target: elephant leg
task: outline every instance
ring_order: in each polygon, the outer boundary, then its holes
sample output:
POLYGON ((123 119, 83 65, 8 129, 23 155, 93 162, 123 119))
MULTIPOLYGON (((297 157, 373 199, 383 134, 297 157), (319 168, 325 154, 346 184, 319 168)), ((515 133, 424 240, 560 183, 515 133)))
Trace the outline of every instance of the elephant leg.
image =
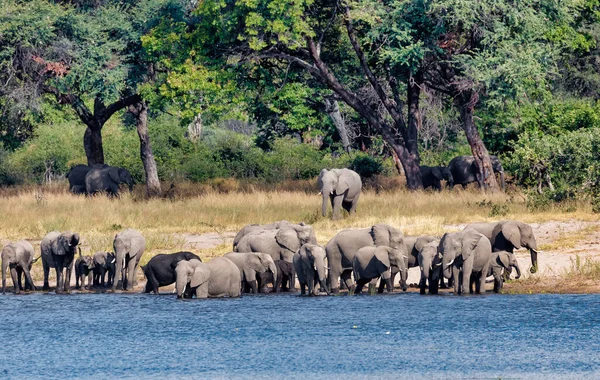
POLYGON ((43 289, 44 291, 48 291, 49 289, 49 266, 45 263, 43 263, 43 268, 44 278, 43 289))
POLYGON ((461 294, 460 293, 460 283, 461 285, 460 278, 461 273, 460 270, 455 265, 452 269, 453 275, 452 274, 453 280, 453 290, 455 295, 461 294))
POLYGON ((136 262, 135 258, 130 258, 130 260, 127 267, 127 289, 126 289, 125 282, 123 288, 124 290, 133 290, 135 282, 134 283, 135 275, 136 262))
POLYGON ((395 278, 398 273, 399 272, 396 272, 392 271, 390 277, 391 282, 392 286, 392 290, 394 288, 395 278))
POLYGON ((349 291, 353 291, 354 290, 354 286, 353 282, 351 278, 351 272, 350 270, 346 270, 342 272, 340 278, 341 276, 342 281, 346 286, 346 287, 349 291))
POLYGON ((20 288, 19 283, 17 270, 15 266, 11 265, 10 268, 11 277, 13 282, 14 293, 17 294, 21 293, 20 292, 20 288))
MULTIPOLYGON (((82 277, 78 271, 76 271, 76 282, 75 287, 76 289, 80 289, 81 285, 80 287, 80 277, 82 277)), ((83 280, 82 281, 83 283, 83 280)))
POLYGON ((508 268, 504 268, 504 273, 503 275, 504 281, 509 281, 512 273, 512 267, 509 266, 508 268))
POLYGON ((356 211, 356 209, 358 201, 360 194, 359 192, 359 194, 355 196, 351 204, 351 206, 349 212, 350 214, 354 214, 356 211))
MULTIPOLYGON (((429 280, 429 294, 438 294, 438 285, 439 283, 437 279, 433 279, 430 275, 429 280)), ((442 284, 443 282, 443 277, 442 280, 442 284)))
POLYGON ((435 178, 433 182, 433 186, 435 190, 440 191, 442 190, 441 181, 439 179, 435 178))
POLYGON ((27 268, 23 268, 23 270, 27 284, 28 283, 30 287, 31 292, 32 291, 36 291, 36 288, 31 276, 30 270, 27 268))
POLYGON ((305 295, 306 293, 306 291, 307 283, 299 281, 300 285, 301 295, 305 295))
MULTIPOLYGON (((64 289, 67 293, 70 289, 70 282, 72 274, 73 264, 73 262, 71 262, 71 264, 67 266, 65 270, 64 285, 64 289)), ((82 281, 83 283, 83 278, 82 281)))
POLYGON ((332 219, 335 220, 340 219, 341 215, 341 211, 343 200, 343 195, 339 195, 334 197, 333 197, 332 201, 333 215, 332 219))
POLYGON ((463 262, 462 277, 462 291, 466 293, 468 291, 472 294, 472 290, 470 286, 471 281, 472 267, 473 267, 472 262, 468 261, 463 262))
POLYGON ((354 290, 354 294, 360 294, 364 285, 368 283, 370 281, 367 279, 360 279, 356 282, 356 286, 354 290))
POLYGON ((200 285, 196 290, 196 298, 200 299, 204 299, 208 298, 209 294, 208 287, 208 281, 200 285))
POLYGON ((467 184, 466 183, 462 183, 464 184, 461 184, 464 191, 465 190, 467 189, 467 184))
POLYGON ((447 289, 450 285, 451 287, 450 278, 447 286, 442 275, 439 280, 439 288, 443 289, 447 289))
MULTIPOLYGON (((422 274, 419 284, 420 294, 426 294, 426 279, 422 274)), ((431 282, 430 280, 430 284, 431 286, 431 282)))
POLYGON ((327 279, 328 279, 329 289, 330 287, 331 292, 335 294, 339 293, 340 283, 339 284, 340 275, 340 271, 335 268, 330 268, 327 279))
POLYGON ((258 292, 257 281, 255 280, 251 280, 253 281, 248 281, 248 283, 250 287, 251 291, 253 294, 257 294, 258 292))
MULTIPOLYGON (((373 279, 369 282, 368 289, 369 294, 374 294, 376 289, 377 281, 378 279, 376 278, 374 279, 373 279)), ((382 280, 383 282, 383 279, 382 280)))
POLYGON ((385 286, 385 282, 380 280, 379 285, 377 292, 379 293, 383 293, 384 288, 385 286))

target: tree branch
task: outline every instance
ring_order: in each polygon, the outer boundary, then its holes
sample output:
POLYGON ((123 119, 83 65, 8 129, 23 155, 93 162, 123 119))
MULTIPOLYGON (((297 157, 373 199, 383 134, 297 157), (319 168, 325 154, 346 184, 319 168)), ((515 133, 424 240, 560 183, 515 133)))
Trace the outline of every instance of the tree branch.
POLYGON ((261 59, 270 58, 287 60, 288 62, 292 62, 297 64, 319 78, 322 78, 320 72, 317 67, 297 57, 288 54, 282 53, 276 52, 278 53, 273 53, 261 54, 255 58, 261 59))
POLYGON ((95 111, 98 121, 101 126, 112 117, 114 113, 122 109, 139 102, 143 99, 141 97, 138 93, 124 98, 122 98, 115 102, 107 106, 95 111))

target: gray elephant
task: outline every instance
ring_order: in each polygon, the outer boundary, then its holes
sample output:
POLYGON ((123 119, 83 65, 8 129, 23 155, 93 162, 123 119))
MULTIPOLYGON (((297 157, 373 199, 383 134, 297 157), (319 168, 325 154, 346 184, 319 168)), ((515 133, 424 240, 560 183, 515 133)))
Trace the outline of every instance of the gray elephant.
POLYGON ((85 289, 91 289, 93 278, 93 272, 95 265, 93 256, 81 256, 81 253, 79 257, 75 263, 76 289, 80 289, 82 287, 85 289), (85 281, 87 277, 87 286, 86 288, 85 281))
POLYGON ((110 167, 104 164, 97 164, 92 166, 82 165, 76 165, 70 169, 66 176, 69 182, 69 189, 72 193, 77 194, 86 194, 86 189, 85 178, 88 172, 93 168, 98 169, 102 169, 110 167))
POLYGON ((109 167, 103 168, 93 168, 85 175, 85 185, 87 194, 92 195, 99 192, 105 192, 111 196, 119 196, 119 188, 120 184, 127 184, 130 192, 133 190, 133 180, 129 171, 125 169, 116 167, 109 167))
POLYGON ((25 275, 26 285, 26 289, 36 290, 30 273, 31 267, 34 261, 34 249, 30 243, 25 240, 20 240, 20 241, 8 243, 4 247, 1 254, 2 262, 2 293, 5 294, 6 282, 6 271, 8 267, 10 270, 15 294, 19 294, 22 287, 22 282, 21 278, 23 273, 25 275))
MULTIPOLYGON (((436 237, 430 236, 404 236, 403 241, 405 248, 407 259, 404 261, 408 269, 419 266, 418 254, 423 247, 429 243, 433 241, 439 241, 436 237)), ((391 272, 391 279, 392 285, 394 285, 396 276, 398 272, 397 267, 392 267, 391 272)), ((385 282, 380 282, 379 287, 379 291, 381 292, 385 286, 385 282)), ((441 280, 442 286, 445 286, 442 278, 441 280)))
POLYGON ((204 264, 198 260, 180 261, 175 269, 176 273, 176 286, 177 298, 190 298, 195 294, 196 298, 219 297, 240 297, 240 291, 241 276, 239 268, 230 259, 223 257, 217 257, 204 264))
POLYGON ((330 293, 326 284, 326 254, 325 250, 322 246, 311 244, 304 244, 299 251, 299 252, 294 255, 293 260, 295 271, 297 275, 302 295, 306 295, 306 287, 308 287, 308 295, 318 295, 319 291, 316 285, 320 284, 321 288, 329 295, 330 293))
MULTIPOLYGON (((485 189, 484 178, 481 178, 477 164, 473 156, 457 156, 451 160, 448 166, 449 169, 453 178, 454 184, 460 184, 465 188, 469 183, 476 182, 478 183, 480 188, 485 189)), ((490 155, 491 162, 494 173, 499 173, 500 177, 500 184, 503 191, 505 190, 505 184, 504 171, 502 165, 497 156, 490 155)))
MULTIPOLYGON (((295 224, 289 222, 285 220, 281 220, 273 223, 267 224, 250 224, 245 226, 238 232, 234 238, 233 243, 233 250, 235 251, 237 246, 239 242, 244 236, 254 232, 257 232, 265 230, 274 230, 279 229, 283 227, 288 227, 295 224)), ((301 222, 301 223, 295 225, 304 226, 306 225, 301 222)))
POLYGON ((492 253, 491 243, 483 234, 471 229, 467 229, 459 232, 444 234, 439 244, 439 249, 443 256, 443 270, 444 276, 448 279, 453 278, 454 294, 460 294, 469 290, 471 281, 475 281, 475 293, 485 292, 485 281, 489 270, 492 253))
POLYGON ((80 238, 79 234, 69 231, 62 233, 54 231, 49 233, 42 239, 40 247, 41 249, 41 256, 44 275, 44 281, 43 290, 49 290, 49 285, 48 281, 50 268, 54 268, 56 271, 57 282, 56 293, 61 293, 69 290, 75 254, 80 238), (66 271, 63 277, 63 270, 66 271))
MULTIPOLYGON (((506 220, 492 223, 475 223, 467 225, 464 229, 473 229, 483 234, 491 241, 493 251, 506 251, 513 254, 515 249, 519 249, 522 247, 529 249, 530 253, 532 266, 529 271, 534 274, 538 268, 537 252, 538 253, 537 243, 531 226, 522 222, 511 220, 506 220)), ((510 275, 510 269, 506 272, 510 275)))
POLYGON ((318 176, 317 185, 322 196, 322 215, 327 216, 327 201, 330 200, 333 210, 332 219, 339 219, 341 215, 341 209, 342 207, 351 214, 355 212, 362 188, 362 182, 360 176, 355 172, 349 169, 330 169, 332 170, 323 169, 318 176))
POLYGON ((451 171, 448 167, 444 166, 420 166, 420 170, 422 179, 423 187, 425 189, 432 187, 438 191, 442 190, 441 180, 446 180, 446 185, 451 188, 454 186, 454 182, 451 171))
POLYGON ((420 294, 425 294, 427 285, 429 286, 429 294, 437 294, 440 281, 443 278, 442 273, 442 261, 443 257, 439 249, 439 240, 434 240, 420 248, 418 255, 418 259, 421 275, 419 284, 420 294))
POLYGON ((497 251, 492 253, 489 271, 487 275, 488 277, 493 275, 494 279, 494 287, 493 289, 494 293, 499 293, 503 286, 504 281, 503 276, 503 271, 509 271, 514 267, 517 273, 516 278, 518 280, 521 276, 521 271, 516 258, 513 254, 505 251, 497 251))
POLYGON ((393 286, 391 280, 391 270, 392 266, 397 267, 400 274, 400 284, 403 291, 407 291, 407 286, 406 282, 408 274, 407 268, 405 264, 406 256, 402 250, 393 248, 386 246, 369 246, 359 249, 356 253, 353 260, 353 272, 356 283, 354 293, 359 294, 365 284, 370 283, 369 289, 370 293, 374 289, 376 280, 381 277, 382 281, 386 283, 388 293, 393 293, 393 286))
POLYGON ((258 293, 257 280, 257 274, 271 272, 274 278, 277 278, 277 269, 274 261, 270 255, 262 252, 231 252, 224 255, 227 258, 233 262, 239 268, 241 276, 241 286, 242 292, 247 292, 251 291, 255 294, 258 293))
POLYGON ((404 236, 401 231, 391 226, 384 224, 378 224, 369 228, 357 229, 349 229, 341 231, 332 238, 326 245, 326 253, 330 269, 328 275, 328 282, 331 292, 335 293, 339 292, 340 278, 349 290, 352 286, 351 276, 353 259, 356 253, 359 249, 369 246, 387 246, 392 248, 401 249, 402 253, 406 256, 406 249, 404 245, 404 236))
POLYGON ((100 251, 94 254, 93 258, 94 262, 93 277, 93 284, 95 288, 99 286, 103 287, 107 286, 112 287, 114 280, 116 268, 116 258, 114 252, 100 251), (106 274, 108 277, 106 278, 106 274))
POLYGON ((128 290, 131 281, 131 289, 135 284, 136 274, 136 270, 139 265, 139 262, 145 250, 146 242, 141 233, 133 229, 128 229, 116 235, 113 244, 115 254, 116 264, 115 274, 116 278, 113 282, 112 288, 113 292, 118 286, 122 285, 123 290, 128 290))

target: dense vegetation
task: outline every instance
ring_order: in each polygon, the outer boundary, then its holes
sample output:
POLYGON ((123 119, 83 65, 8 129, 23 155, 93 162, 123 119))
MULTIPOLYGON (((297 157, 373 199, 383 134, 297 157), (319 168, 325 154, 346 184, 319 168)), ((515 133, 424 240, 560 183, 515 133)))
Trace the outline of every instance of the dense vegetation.
MULTIPOLYGON (((273 182, 314 177, 322 167, 343 166, 356 168, 363 175, 403 173, 411 190, 422 186, 418 165, 446 164, 458 154, 473 154, 483 172, 489 171, 489 152, 500 156, 514 183, 533 190, 549 201, 600 194, 600 109, 598 89, 600 85, 600 0, 461 1, 283 0, 0 0, 0 185, 56 180, 76 164, 104 162, 129 168, 137 180, 149 182, 149 194, 160 192, 158 180, 175 182, 181 180, 202 181, 223 176, 273 182)), ((485 180, 492 189, 497 187, 493 175, 485 180)))

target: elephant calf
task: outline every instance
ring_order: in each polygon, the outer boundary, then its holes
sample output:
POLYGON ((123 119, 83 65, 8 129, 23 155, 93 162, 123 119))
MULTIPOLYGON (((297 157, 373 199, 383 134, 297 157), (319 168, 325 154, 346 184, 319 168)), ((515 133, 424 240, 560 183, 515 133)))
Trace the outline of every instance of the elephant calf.
POLYGON ((353 260, 353 272, 356 283, 355 294, 360 293, 364 285, 371 282, 369 286, 370 291, 374 290, 376 280, 380 277, 386 282, 388 293, 393 293, 393 288, 391 281, 391 267, 394 266, 398 267, 401 276, 400 283, 403 291, 407 290, 406 279, 407 281, 408 271, 405 262, 406 257, 401 250, 385 246, 380 246, 376 247, 364 247, 358 250, 353 260))
POLYGON ((193 259, 202 261, 199 257, 191 252, 184 251, 168 254, 158 254, 151 258, 146 266, 142 267, 142 269, 147 280, 144 293, 151 293, 158 294, 159 287, 171 285, 176 282, 176 275, 175 270, 179 262, 184 261, 188 261, 193 259))
MULTIPOLYGON (((241 279, 241 286, 242 292, 246 293, 250 291, 255 294, 258 293, 257 280, 257 276, 270 272, 276 280, 278 276, 278 271, 276 265, 271 256, 265 253, 255 252, 231 252, 224 255, 224 256, 232 261, 240 269, 241 279)), ((266 288, 260 290, 266 294, 266 288)))
POLYGON ((295 276, 296 278, 295 269, 293 263, 283 260, 275 260, 275 265, 277 268, 277 274, 275 283, 274 287, 274 291, 277 292, 281 291, 284 292, 291 292, 295 291, 295 276))
POLYGON ((318 289, 316 285, 320 284, 327 294, 331 295, 326 284, 326 263, 325 265, 326 254, 325 250, 322 246, 310 244, 304 244, 301 248, 299 252, 295 254, 293 259, 294 267, 298 277, 302 295, 306 294, 306 288, 307 286, 309 295, 318 295, 318 289))
POLYGON ((6 271, 8 267, 10 270, 15 294, 19 294, 22 287, 22 283, 21 278, 23 273, 25 276, 27 289, 35 290, 35 286, 31 277, 30 271, 34 260, 34 249, 29 242, 23 240, 16 242, 7 244, 3 249, 1 254, 2 262, 2 293, 5 294, 6 282, 6 271))
POLYGON ((180 261, 175 269, 176 275, 176 286, 177 298, 190 298, 195 294, 196 298, 219 297, 240 297, 240 289, 241 277, 239 268, 230 260, 224 257, 217 257, 207 263, 203 263, 198 260, 194 259, 187 261, 180 261))
POLYGON ((422 247, 418 255, 418 260, 421 273, 420 283, 419 281, 420 294, 425 294, 427 282, 429 286, 429 294, 438 294, 438 286, 441 278, 442 262, 443 257, 438 248, 439 242, 440 241, 434 240, 422 247))
POLYGON ((516 257, 512 254, 508 252, 504 251, 496 251, 498 252, 493 252, 490 260, 490 267, 488 273, 488 277, 493 275, 494 279, 494 287, 493 289, 494 293, 499 293, 502 289, 504 280, 503 275, 503 270, 508 271, 514 267, 517 273, 516 279, 519 279, 521 276, 521 270, 518 264, 516 257))
POLYGON ((103 287, 108 286, 112 286, 115 276, 116 262, 116 258, 114 253, 105 251, 98 251, 94 255, 93 283, 94 287, 102 286, 103 287), (108 275, 108 278, 106 279, 105 275, 108 275))
POLYGON ((76 260, 75 265, 76 285, 76 289, 80 289, 82 287, 85 289, 90 289, 92 285, 93 275, 93 270, 95 266, 93 256, 83 256, 79 255, 81 256, 76 260), (85 285, 85 279, 87 276, 87 288, 85 285))

